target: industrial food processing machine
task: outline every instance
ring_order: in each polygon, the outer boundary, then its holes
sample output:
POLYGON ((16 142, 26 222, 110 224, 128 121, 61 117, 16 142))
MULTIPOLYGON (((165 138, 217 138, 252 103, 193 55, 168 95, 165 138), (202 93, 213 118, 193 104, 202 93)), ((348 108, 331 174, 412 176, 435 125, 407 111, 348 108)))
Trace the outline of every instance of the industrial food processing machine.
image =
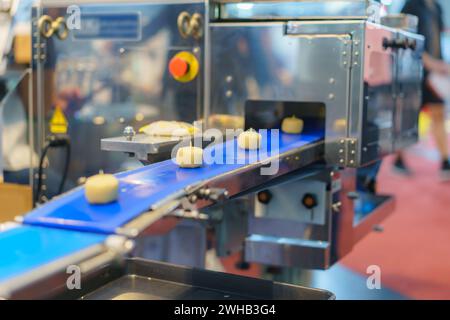
MULTIPOLYGON (((422 69, 423 36, 379 24, 378 5, 370 1, 165 1, 124 2, 112 0, 93 3, 81 1, 77 4, 49 0, 34 9, 33 52, 36 80, 36 134, 38 143, 43 143, 48 131, 46 121, 55 107, 61 108, 68 119, 70 135, 74 150, 70 169, 72 181, 103 170, 114 173, 141 162, 144 166, 116 174, 120 182, 119 201, 106 205, 89 205, 81 186, 37 208, 0 231, 0 241, 11 245, 0 265, 0 297, 123 297, 137 288, 127 285, 127 274, 140 275, 159 274, 153 277, 182 283, 190 269, 126 259, 130 255, 204 268, 206 249, 213 247, 219 257, 242 251, 243 263, 253 262, 268 266, 326 269, 352 250, 353 246, 393 211, 395 198, 376 193, 376 175, 382 157, 417 142, 422 69), (161 119, 195 122, 201 133, 193 135, 216 160, 196 169, 181 169, 170 159, 172 150, 181 144, 179 138, 155 138, 138 132, 139 126, 161 119), (262 152, 238 150, 235 137, 225 134, 231 130, 251 128, 263 131, 262 152), (82 291, 70 291, 65 286, 68 265, 78 265, 86 281, 82 291), (295 135, 279 132, 282 119, 293 115, 305 121, 303 134, 295 135), (28 250, 31 237, 43 246, 28 250), (45 296, 36 288, 48 287, 45 296), (171 275, 161 276, 162 268, 171 275)), ((301 291, 288 294, 292 298, 329 298, 326 292, 301 291)), ((213 289, 214 275, 206 272, 196 277, 210 280, 189 285, 213 289)), ((256 297, 275 297, 276 283, 264 282, 268 289, 256 297)), ((49 157, 50 166, 58 166, 58 159, 49 157)), ((236 292, 232 286, 218 290, 236 292)), ((147 298, 152 295, 144 290, 142 294, 147 298)), ((168 295, 164 298, 190 297, 168 295)))

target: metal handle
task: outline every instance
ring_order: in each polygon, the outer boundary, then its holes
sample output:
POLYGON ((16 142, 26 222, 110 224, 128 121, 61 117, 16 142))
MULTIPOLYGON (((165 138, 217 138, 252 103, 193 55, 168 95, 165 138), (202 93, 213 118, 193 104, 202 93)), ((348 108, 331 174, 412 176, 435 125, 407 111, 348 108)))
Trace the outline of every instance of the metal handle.
POLYGON ((384 38, 383 41, 383 48, 386 49, 390 48, 393 49, 402 49, 406 50, 407 49, 416 50, 417 46, 417 44, 416 40, 402 39, 392 39, 384 38))
POLYGON ((200 39, 203 35, 203 20, 202 16, 198 13, 195 13, 190 20, 190 27, 192 36, 196 39, 200 39))
POLYGON ((59 17, 52 23, 52 27, 56 35, 60 40, 64 40, 68 37, 69 31, 68 27, 64 18, 63 17, 59 17))
POLYGON ((53 34, 55 30, 54 29, 52 25, 53 25, 53 20, 50 16, 46 15, 43 15, 38 21, 38 28, 41 34, 44 38, 50 38, 53 34))
POLYGON ((188 38, 191 33, 191 27, 190 25, 191 17, 189 13, 185 11, 184 11, 180 13, 177 20, 177 24, 180 35, 184 38, 188 38))

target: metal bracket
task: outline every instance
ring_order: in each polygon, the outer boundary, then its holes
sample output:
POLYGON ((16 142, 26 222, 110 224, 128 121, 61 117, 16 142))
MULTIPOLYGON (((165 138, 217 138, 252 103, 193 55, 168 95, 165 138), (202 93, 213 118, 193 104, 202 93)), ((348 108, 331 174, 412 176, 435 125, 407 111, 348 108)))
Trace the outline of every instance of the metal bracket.
POLYGON ((347 167, 353 167, 351 168, 357 167, 358 159, 358 140, 355 138, 344 138, 346 139, 341 139, 339 142, 339 161, 340 165, 347 167))

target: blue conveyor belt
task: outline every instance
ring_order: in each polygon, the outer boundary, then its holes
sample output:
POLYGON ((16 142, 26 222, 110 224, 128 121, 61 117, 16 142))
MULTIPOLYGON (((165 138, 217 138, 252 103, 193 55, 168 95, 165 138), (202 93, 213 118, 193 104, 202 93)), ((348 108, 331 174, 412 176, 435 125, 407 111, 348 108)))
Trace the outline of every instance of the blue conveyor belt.
MULTIPOLYGON (((200 168, 192 169, 179 168, 171 159, 134 170, 117 174, 120 182, 118 201, 104 205, 90 205, 84 197, 84 188, 79 188, 34 210, 24 218, 24 223, 35 225, 72 229, 91 232, 112 233, 117 229, 149 209, 152 205, 190 185, 195 184, 243 167, 247 165, 269 157, 272 147, 270 140, 263 135, 261 150, 269 150, 269 153, 257 158, 258 151, 246 151, 238 149, 236 140, 231 140, 219 145, 205 149, 205 154, 222 151, 224 159, 228 159, 232 164, 207 164, 200 168), (226 151, 231 149, 235 150, 234 154, 226 151)), ((321 140, 323 136, 323 132, 297 135, 280 134, 278 148, 280 154, 296 149, 321 140)))
POLYGON ((0 233, 0 283, 4 281, 27 272, 94 245, 102 243, 107 236, 96 234, 92 234, 84 232, 71 231, 59 229, 51 229, 39 227, 27 226, 20 226, 0 233))

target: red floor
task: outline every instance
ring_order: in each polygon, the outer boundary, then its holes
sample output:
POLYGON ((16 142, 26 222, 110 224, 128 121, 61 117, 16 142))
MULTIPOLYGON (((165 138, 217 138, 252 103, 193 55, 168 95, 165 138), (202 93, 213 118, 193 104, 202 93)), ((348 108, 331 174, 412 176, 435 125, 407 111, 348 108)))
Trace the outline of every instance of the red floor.
POLYGON ((394 194, 397 198, 397 208, 393 215, 386 219, 384 225, 384 232, 370 234, 357 245, 352 252, 341 262, 347 267, 365 276, 368 265, 377 265, 381 267, 382 277, 382 285, 410 298, 419 299, 450 299, 450 182, 442 183, 438 181, 438 163, 431 160, 433 153, 431 146, 424 143, 420 146, 415 148, 408 153, 407 162, 416 174, 412 177, 402 177, 392 173, 391 168, 392 158, 386 159, 381 170, 379 180, 379 192, 394 194))

